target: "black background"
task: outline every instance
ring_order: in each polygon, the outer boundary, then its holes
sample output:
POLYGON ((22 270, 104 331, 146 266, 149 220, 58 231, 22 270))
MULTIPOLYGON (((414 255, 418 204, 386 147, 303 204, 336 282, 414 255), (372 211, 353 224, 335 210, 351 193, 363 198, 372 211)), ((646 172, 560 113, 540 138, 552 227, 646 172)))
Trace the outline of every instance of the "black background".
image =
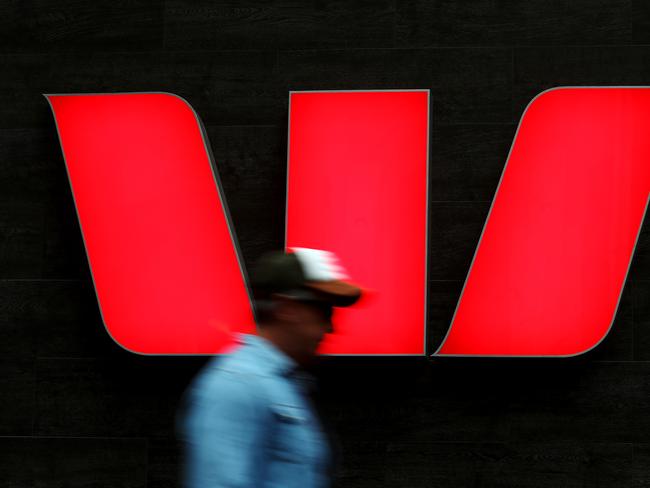
MULTIPOLYGON (((288 90, 429 88, 432 96, 429 211, 429 352, 433 352, 446 331, 519 120, 528 101, 541 90, 560 85, 650 85, 650 4, 643 0, 302 1, 67 1, 25 0, 0 3, 0 486, 66 486, 155 487, 178 486, 179 453, 172 426, 179 396, 206 358, 145 357, 129 354, 111 341, 102 325, 69 186, 51 114, 42 93, 168 91, 188 99, 206 125, 247 266, 264 251, 283 245, 288 90)), ((603 343, 584 356, 570 359, 329 358, 318 368, 325 411, 339 432, 345 461, 336 486, 585 487, 650 486, 650 224, 645 223, 613 329, 603 343)))

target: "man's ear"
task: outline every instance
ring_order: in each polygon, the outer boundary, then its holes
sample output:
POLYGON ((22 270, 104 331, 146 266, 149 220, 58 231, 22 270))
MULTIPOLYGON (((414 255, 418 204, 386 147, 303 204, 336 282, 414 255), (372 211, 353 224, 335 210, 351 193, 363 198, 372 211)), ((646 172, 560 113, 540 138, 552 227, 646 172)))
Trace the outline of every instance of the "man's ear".
POLYGON ((277 293, 271 295, 276 304, 274 308, 274 313, 276 320, 284 322, 294 323, 297 319, 297 309, 295 300, 288 295, 277 293))

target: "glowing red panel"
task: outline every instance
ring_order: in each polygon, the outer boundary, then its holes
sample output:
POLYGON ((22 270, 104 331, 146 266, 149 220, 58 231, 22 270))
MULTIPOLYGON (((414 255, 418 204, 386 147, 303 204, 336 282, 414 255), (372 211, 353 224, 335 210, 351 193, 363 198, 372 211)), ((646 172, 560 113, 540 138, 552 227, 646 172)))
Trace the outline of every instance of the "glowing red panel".
POLYGON ((584 353, 599 343, 609 331, 617 308, 647 206, 650 190, 650 90, 642 88, 560 88, 542 93, 532 102, 524 113, 449 331, 436 355, 521 356, 569 356, 584 353))
POLYGON ((296 92, 290 93, 289 152, 286 246, 318 248, 335 252, 354 280, 372 291, 350 309, 338 309, 334 315, 335 333, 328 336, 319 351, 326 354, 424 354, 425 330, 428 127, 429 92, 425 90, 408 91, 296 92))
POLYGON ((133 352, 152 354, 197 354, 218 352, 231 343, 230 331, 254 331, 254 323, 248 294, 220 189, 209 156, 199 120, 189 104, 173 94, 153 93, 145 94, 47 95, 54 113, 102 317, 109 334, 123 347, 133 352))

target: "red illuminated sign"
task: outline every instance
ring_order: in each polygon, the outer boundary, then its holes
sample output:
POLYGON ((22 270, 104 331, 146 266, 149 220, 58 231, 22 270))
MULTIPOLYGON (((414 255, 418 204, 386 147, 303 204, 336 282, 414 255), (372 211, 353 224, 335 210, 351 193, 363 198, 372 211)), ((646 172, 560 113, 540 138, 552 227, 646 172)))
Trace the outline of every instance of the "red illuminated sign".
POLYGON ((48 95, 56 122, 103 322, 113 339, 129 351, 148 354, 196 354, 217 352, 229 343, 232 330, 253 332, 255 327, 248 294, 221 189, 209 157, 199 119, 186 101, 172 94, 48 95))
POLYGON ((451 325, 437 355, 514 356, 569 356, 581 354, 596 346, 607 334, 613 321, 645 213, 650 192, 650 88, 555 88, 542 93, 530 103, 522 118, 451 325))
MULTIPOLYGON (((572 356, 591 349, 608 333, 617 307, 648 202, 650 187, 650 146, 645 135, 650 104, 650 90, 642 88, 559 88, 542 93, 529 105, 521 121, 450 328, 436 356, 572 356)), ((169 94, 50 95, 104 323, 116 341, 134 352, 158 354, 196 354, 217 352, 230 342, 228 330, 254 331, 245 278, 224 200, 197 116, 185 101, 169 94)), ((358 307, 336 312, 337 333, 326 340, 321 352, 333 354, 424 354, 426 259, 426 195, 428 139, 428 90, 398 91, 300 92, 291 93, 289 135, 286 245, 323 248, 337 252, 353 277, 373 290, 358 307)))
POLYGON ((292 247, 307 247, 331 250, 339 256, 354 279, 372 291, 354 308, 336 310, 336 333, 327 336, 320 351, 331 354, 425 354, 425 338, 428 124, 429 116, 429 90, 406 91, 294 92, 290 94, 286 245, 292 247))

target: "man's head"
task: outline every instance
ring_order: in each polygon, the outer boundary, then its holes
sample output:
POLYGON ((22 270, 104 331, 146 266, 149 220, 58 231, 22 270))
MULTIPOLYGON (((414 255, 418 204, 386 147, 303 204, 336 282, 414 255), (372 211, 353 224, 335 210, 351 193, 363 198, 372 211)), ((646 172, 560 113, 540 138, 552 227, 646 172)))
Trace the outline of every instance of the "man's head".
POLYGON ((348 306, 356 302, 361 296, 361 288, 347 281, 348 275, 338 262, 335 255, 326 251, 302 248, 291 248, 289 253, 277 252, 268 253, 261 258, 254 270, 252 280, 257 320, 260 334, 270 339, 298 361, 304 363, 312 357, 325 334, 333 331, 332 318, 334 307, 348 306))

